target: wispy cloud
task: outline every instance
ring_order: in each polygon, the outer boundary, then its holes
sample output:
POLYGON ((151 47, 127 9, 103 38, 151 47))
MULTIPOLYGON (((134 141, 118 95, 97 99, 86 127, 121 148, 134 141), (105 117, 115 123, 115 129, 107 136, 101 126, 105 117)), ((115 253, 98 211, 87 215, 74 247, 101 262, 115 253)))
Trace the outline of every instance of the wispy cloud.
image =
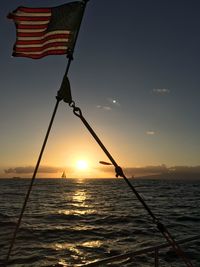
POLYGON ((150 135, 155 135, 157 133, 154 131, 150 130, 145 132, 147 133, 145 134, 150 135))
MULTIPOLYGON (((129 167, 123 168, 123 170, 126 176, 129 177, 133 176, 138 177, 153 175, 171 175, 172 178, 173 176, 174 174, 175 176, 174 177, 184 177, 179 175, 189 175, 198 174, 198 179, 200 176, 200 166, 180 166, 168 167, 164 164, 160 164, 162 165, 153 166, 135 167, 129 167)), ((98 169, 106 173, 113 175, 113 178, 115 173, 114 168, 113 166, 100 166, 98 169)))
MULTIPOLYGON (((171 175, 171 177, 184 177, 184 175, 196 175, 199 179, 200 175, 200 166, 178 166, 168 167, 164 164, 159 165, 153 166, 154 165, 139 167, 127 167, 123 168, 123 170, 126 176, 129 177, 133 176, 138 177, 153 175, 161 175, 165 174, 167 175, 171 175)), ((4 170, 7 175, 20 176, 24 177, 25 176, 27 177, 34 172, 34 166, 28 166, 26 167, 21 167, 9 168, 4 170)), ((45 173, 54 175, 54 174, 62 172, 64 168, 62 167, 45 166, 41 166, 39 169, 38 173, 45 175, 45 173)), ((108 177, 114 177, 115 175, 115 170, 114 166, 107 166, 101 165, 97 167, 96 166, 96 171, 100 171, 105 173, 108 177)), ((72 169, 68 168, 69 172, 73 173, 72 169)))
POLYGON ((200 166, 173 166, 175 167, 170 167, 169 170, 173 172, 180 173, 200 173, 200 166))
POLYGON ((99 105, 95 106, 99 109, 106 110, 106 111, 110 111, 112 108, 108 106, 104 106, 99 105))
MULTIPOLYGON (((163 165, 154 166, 136 167, 129 167, 123 168, 123 169, 127 176, 137 175, 138 176, 154 174, 167 173, 168 171, 168 167, 167 169, 166 165, 162 164, 163 165)), ((101 166, 97 168, 104 172, 109 173, 113 173, 114 175, 114 167, 112 166, 101 166)))
POLYGON ((152 91, 154 94, 163 95, 169 94, 170 92, 170 90, 166 88, 154 88, 152 91))
MULTIPOLYGON (((32 166, 27 166, 23 167, 18 167, 5 169, 4 172, 7 174, 29 174, 33 173, 34 169, 34 167, 32 166)), ((62 171, 62 169, 58 167, 44 166, 42 166, 40 167, 38 172, 41 173, 56 173, 62 171)))
POLYGON ((115 105, 116 106, 119 107, 120 105, 119 101, 115 100, 117 99, 111 98, 107 98, 106 100, 107 104, 109 101, 109 105, 97 105, 96 108, 107 111, 111 111, 115 105))
POLYGON ((153 166, 137 167, 135 167, 125 168, 125 170, 127 174, 127 175, 131 176, 133 174, 141 176, 142 175, 159 174, 163 173, 167 173, 168 171, 168 169, 165 164, 161 164, 163 165, 153 166))

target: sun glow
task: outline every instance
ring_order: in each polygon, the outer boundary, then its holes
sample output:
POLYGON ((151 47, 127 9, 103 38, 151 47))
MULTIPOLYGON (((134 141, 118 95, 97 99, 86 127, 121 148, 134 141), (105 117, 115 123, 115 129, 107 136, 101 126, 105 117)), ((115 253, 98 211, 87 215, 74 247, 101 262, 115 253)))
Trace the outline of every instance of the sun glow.
POLYGON ((87 161, 83 160, 78 160, 76 163, 76 168, 79 170, 86 170, 88 168, 88 164, 87 161))

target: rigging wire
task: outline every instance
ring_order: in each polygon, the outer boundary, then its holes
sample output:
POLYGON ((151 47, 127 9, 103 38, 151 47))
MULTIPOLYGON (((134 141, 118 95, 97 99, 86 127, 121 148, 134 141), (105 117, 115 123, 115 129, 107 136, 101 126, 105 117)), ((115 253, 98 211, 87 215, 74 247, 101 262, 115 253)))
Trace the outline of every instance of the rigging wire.
POLYGON ((10 245, 7 255, 6 260, 6 265, 8 264, 11 252, 14 245, 17 233, 20 226, 23 215, 32 189, 35 179, 40 163, 44 150, 46 145, 51 128, 54 120, 55 116, 60 100, 61 99, 57 99, 55 107, 51 118, 47 132, 41 149, 36 165, 34 171, 29 187, 25 197, 23 205, 21 210, 20 215, 17 222, 13 235, 10 245))
POLYGON ((157 228, 161 233, 176 253, 183 261, 187 267, 193 267, 193 266, 190 260, 186 257, 184 252, 183 251, 161 221, 157 218, 151 210, 150 208, 135 188, 130 182, 123 172, 122 168, 119 166, 109 152, 99 138, 89 124, 83 116, 80 108, 76 106, 74 101, 72 101, 69 105, 73 110, 74 115, 75 115, 80 118, 83 123, 86 127, 95 140, 99 145, 104 152, 115 167, 116 177, 122 177, 140 202, 148 213, 152 218, 153 222, 157 227, 157 228))

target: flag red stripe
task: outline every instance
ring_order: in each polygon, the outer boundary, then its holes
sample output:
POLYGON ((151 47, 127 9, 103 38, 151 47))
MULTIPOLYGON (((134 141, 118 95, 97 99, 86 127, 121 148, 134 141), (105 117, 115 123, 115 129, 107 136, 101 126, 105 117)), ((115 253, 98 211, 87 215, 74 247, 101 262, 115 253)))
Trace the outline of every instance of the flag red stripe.
MULTIPOLYGON (((40 44, 41 45, 47 41, 49 40, 47 40, 43 42, 39 41, 18 41, 16 42, 16 46, 21 45, 25 45, 23 46, 30 45, 35 45, 40 44)), ((56 40, 55 41, 56 43, 56 40)))
POLYGON ((61 55, 66 54, 66 50, 50 50, 52 51, 47 51, 43 53, 40 55, 31 54, 30 52, 30 54, 20 53, 13 53, 13 56, 18 57, 28 57, 34 59, 39 59, 45 56, 52 55, 61 55))
POLYGON ((51 15, 49 16, 33 17, 19 16, 14 16, 13 20, 14 19, 16 21, 45 21, 49 22, 49 20, 51 16, 51 15))
POLYGON ((37 13, 35 12, 42 13, 46 13, 51 12, 51 9, 49 8, 31 8, 23 7, 19 7, 18 10, 22 12, 33 13, 37 13))
POLYGON ((45 30, 48 24, 48 21, 47 24, 39 25, 29 25, 19 24, 17 25, 17 29, 43 29, 44 28, 45 30))
POLYGON ((69 34, 57 34, 49 36, 48 36, 41 40, 18 40, 16 43, 16 45, 20 45, 35 44, 42 44, 46 42, 47 41, 51 40, 64 38, 68 39, 69 38, 69 34))
POLYGON ((42 51, 41 52, 45 49, 47 48, 51 48, 51 47, 56 49, 56 47, 62 46, 66 46, 66 50, 67 49, 66 42, 53 42, 55 43, 50 43, 40 47, 16 47, 16 51, 17 53, 20 52, 38 52, 42 51))
MULTIPOLYGON (((23 33, 18 33, 18 37, 40 37, 45 36, 46 31, 43 31, 43 32, 23 33)), ((69 37, 70 33, 57 33, 53 34, 50 34, 43 39, 41 40, 43 40, 50 37, 53 38, 65 38, 69 37)))
POLYGON ((36 32, 22 33, 18 33, 18 37, 40 37, 44 35, 46 31, 45 30, 41 32, 36 32))

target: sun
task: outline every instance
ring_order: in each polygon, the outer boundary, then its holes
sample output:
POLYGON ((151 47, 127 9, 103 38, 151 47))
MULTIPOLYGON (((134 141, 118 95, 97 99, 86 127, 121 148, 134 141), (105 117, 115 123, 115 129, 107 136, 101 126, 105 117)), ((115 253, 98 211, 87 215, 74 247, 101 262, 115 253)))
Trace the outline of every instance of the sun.
POLYGON ((86 170, 88 168, 88 164, 86 160, 78 160, 76 163, 76 165, 77 169, 82 170, 86 170))

